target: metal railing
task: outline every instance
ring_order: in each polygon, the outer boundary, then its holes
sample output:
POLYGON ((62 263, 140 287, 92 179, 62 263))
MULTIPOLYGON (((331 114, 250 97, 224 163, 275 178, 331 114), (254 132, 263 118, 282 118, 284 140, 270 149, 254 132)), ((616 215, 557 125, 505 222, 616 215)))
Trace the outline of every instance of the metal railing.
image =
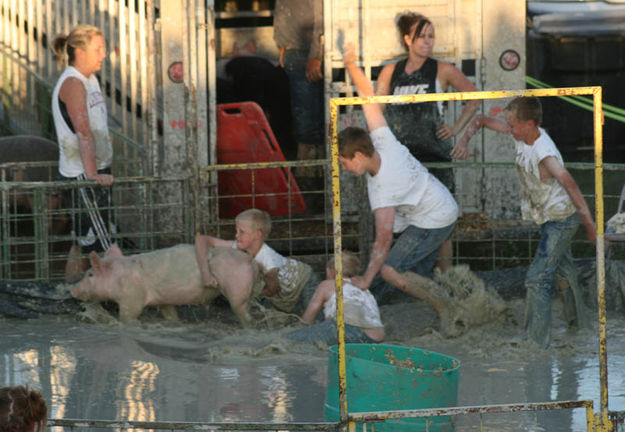
MULTIPOLYGON (((332 250, 333 234, 331 218, 328 160, 207 166, 202 168, 199 202, 194 204, 191 178, 117 177, 113 188, 113 204, 111 208, 121 230, 115 237, 131 241, 134 251, 143 251, 191 241, 196 233, 205 233, 228 239, 234 237, 234 214, 223 218, 220 212, 237 200, 255 206, 268 199, 285 203, 293 202, 293 195, 300 194, 306 201, 310 197, 321 197, 320 206, 313 212, 295 212, 286 204, 283 214, 273 216, 273 230, 268 243, 286 255, 299 255, 322 271, 332 250), (256 192, 253 187, 258 171, 272 168, 287 171, 308 165, 321 165, 325 171, 324 187, 311 190, 288 189, 278 193, 256 192), (219 173, 234 170, 250 173, 252 189, 245 193, 220 193, 217 181, 219 173), (176 192, 169 199, 162 196, 172 187, 176 192), (182 223, 166 224, 165 217, 182 223)), ((76 213, 76 209, 61 207, 49 208, 49 197, 60 197, 69 190, 91 183, 43 182, 9 182, 15 172, 37 166, 47 166, 54 178, 57 165, 42 163, 0 163, 0 215, 2 260, 0 275, 5 278, 35 280, 56 280, 63 276, 59 272, 68 249, 67 243, 72 240, 67 223, 76 213), (32 208, 15 210, 18 202, 32 202, 32 208)), ((531 261, 539 236, 537 227, 515 220, 497 220, 480 213, 462 215, 453 236, 454 264, 467 264, 474 270, 495 270, 526 265, 531 261)), ((343 211, 343 246, 366 257, 371 239, 371 213, 366 209, 354 216, 350 211, 343 211)), ((610 192, 604 196, 609 215, 616 211, 620 187, 620 175, 625 169, 625 165, 611 164, 604 167, 612 178, 610 192)), ((575 258, 591 258, 595 253, 581 229, 572 245, 575 258)), ((578 181, 592 169, 593 164, 566 164, 578 181)), ((479 170, 489 164, 471 163, 455 163, 456 170, 479 170)), ((512 163, 490 166, 514 175, 512 163)), ((615 248, 614 259, 622 259, 625 253, 622 248, 615 248)), ((351 191, 342 191, 342 197, 361 196, 351 191)), ((583 190, 587 198, 592 198, 592 192, 583 190)), ((463 197, 455 196, 459 203, 463 197)))
MULTIPOLYGON (((539 412, 580 409, 585 409, 586 431, 593 431, 596 426, 592 400, 579 400, 577 401, 567 401, 469 406, 431 409, 384 411, 364 413, 353 412, 349 414, 347 424, 332 422, 299 422, 279 423, 257 422, 192 422, 99 420, 77 419, 48 419, 48 426, 54 430, 73 431, 93 430, 93 428, 112 429, 119 431, 135 430, 140 431, 233 431, 338 431, 347 428, 351 431, 374 431, 386 421, 411 418, 421 418, 426 419, 424 432, 429 429, 429 420, 443 416, 460 417, 477 417, 477 423, 469 430, 492 431, 491 422, 495 425, 501 424, 496 420, 497 414, 539 412)), ((610 413, 611 430, 617 430, 618 425, 622 425, 622 413, 610 413)))

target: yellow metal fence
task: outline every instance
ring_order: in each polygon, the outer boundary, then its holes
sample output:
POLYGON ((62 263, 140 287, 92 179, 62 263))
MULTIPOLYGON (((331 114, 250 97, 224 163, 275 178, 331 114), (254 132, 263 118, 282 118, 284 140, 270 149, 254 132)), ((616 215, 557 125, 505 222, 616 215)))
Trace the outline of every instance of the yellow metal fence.
MULTIPOLYGON (((339 400, 340 418, 343 423, 353 420, 353 415, 348 412, 346 380, 346 366, 344 332, 342 287, 341 228, 340 196, 338 150, 338 127, 339 107, 344 106, 377 103, 410 103, 443 101, 498 99, 525 96, 543 97, 552 96, 592 95, 593 99, 593 122, 595 141, 594 150, 595 168, 595 218, 597 225, 596 258, 597 264, 597 298, 599 322, 598 338, 599 342, 600 398, 600 412, 593 415, 591 406, 587 408, 587 431, 612 431, 615 425, 609 420, 608 401, 605 282, 605 262, 603 180, 603 136, 602 87, 569 88, 527 90, 450 93, 391 96, 336 98, 330 99, 330 120, 332 161, 334 238, 335 242, 337 301, 337 321, 339 341, 338 348, 339 382, 339 400)), ((395 415, 401 415, 397 411, 381 413, 363 413, 364 418, 371 416, 381 419, 390 418, 395 415)), ((405 416, 414 416, 414 412, 405 416)))

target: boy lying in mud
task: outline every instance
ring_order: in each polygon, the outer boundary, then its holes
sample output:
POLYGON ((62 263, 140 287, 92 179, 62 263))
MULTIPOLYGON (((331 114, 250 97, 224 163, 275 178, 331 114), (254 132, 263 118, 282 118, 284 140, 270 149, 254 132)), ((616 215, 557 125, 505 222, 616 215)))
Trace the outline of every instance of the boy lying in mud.
MULTIPOLYGON (((378 343, 383 341, 385 336, 384 329, 377 302, 369 290, 363 290, 352 285, 350 278, 358 273, 361 265, 359 260, 353 253, 343 252, 343 292, 345 331, 345 343, 378 343)), ((338 343, 336 317, 336 307, 335 260, 331 257, 326 268, 327 277, 316 290, 301 319, 312 326, 290 332, 285 336, 289 339, 303 342, 322 343, 329 345, 334 345, 338 343), (322 309, 325 321, 321 322, 315 322, 322 309)))

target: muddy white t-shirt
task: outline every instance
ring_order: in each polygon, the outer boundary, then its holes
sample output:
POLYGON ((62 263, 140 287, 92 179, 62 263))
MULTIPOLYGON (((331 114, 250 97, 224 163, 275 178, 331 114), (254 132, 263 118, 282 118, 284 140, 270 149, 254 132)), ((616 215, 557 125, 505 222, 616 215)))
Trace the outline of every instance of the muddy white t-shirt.
MULTIPOLYGON (((281 255, 264 242, 261 248, 254 258, 254 259, 260 266, 263 272, 266 273, 274 268, 278 268, 278 278, 281 294, 284 295, 296 291, 301 291, 303 284, 310 276, 310 266, 291 258, 287 258, 281 255)), ((237 248, 237 242, 233 241, 233 248, 237 248)))
POLYGON ((437 179, 416 159, 412 156, 407 148, 398 141, 388 127, 380 127, 370 133, 373 144, 381 159, 380 169, 375 176, 367 175, 368 196, 372 210, 385 207, 395 207, 395 215, 393 232, 402 232, 410 225, 425 229, 433 229, 442 228, 450 225, 456 221, 458 216, 458 207, 449 190, 437 179))
POLYGON ((577 211, 566 189, 553 177, 542 181, 540 177, 539 163, 547 157, 552 156, 556 158, 559 163, 563 165, 563 160, 559 151, 544 129, 539 128, 540 136, 531 146, 522 141, 515 140, 516 150, 516 167, 521 189, 521 203, 522 217, 526 220, 533 220, 536 224, 540 225, 548 221, 557 221, 565 219, 577 211))
MULTIPOLYGON (((351 284, 351 279, 343 279, 343 292, 344 314, 345 323, 351 325, 363 328, 383 328, 378 305, 374 297, 369 290, 363 290, 351 284)), ((324 316, 326 320, 336 319, 336 294, 333 294, 331 298, 324 303, 324 316)))
POLYGON ((52 113, 60 149, 59 162, 59 172, 66 177, 76 177, 85 172, 79 150, 79 140, 77 134, 71 129, 62 115, 59 100, 59 92, 62 85, 67 78, 73 77, 78 79, 84 84, 86 95, 86 104, 90 129, 95 141, 95 157, 97 170, 111 167, 113 155, 113 150, 108 131, 106 104, 98 81, 93 73, 88 79, 72 66, 68 66, 59 78, 52 95, 52 113))

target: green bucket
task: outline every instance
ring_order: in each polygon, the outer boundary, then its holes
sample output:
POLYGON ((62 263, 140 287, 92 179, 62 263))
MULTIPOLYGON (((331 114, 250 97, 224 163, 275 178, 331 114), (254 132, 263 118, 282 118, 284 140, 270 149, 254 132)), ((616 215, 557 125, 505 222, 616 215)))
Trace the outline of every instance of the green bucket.
MULTIPOLYGON (((370 344, 346 344, 347 398, 349 412, 383 411, 451 407, 456 406, 457 400, 460 364, 458 360, 446 355, 420 349, 401 346, 370 344)), ((449 416, 440 417, 404 418, 391 419, 375 424, 375 431, 422 431, 437 432, 449 432, 454 430, 454 418, 449 416)), ((325 418, 330 421, 339 421, 338 346, 330 346, 325 409, 325 418)))

